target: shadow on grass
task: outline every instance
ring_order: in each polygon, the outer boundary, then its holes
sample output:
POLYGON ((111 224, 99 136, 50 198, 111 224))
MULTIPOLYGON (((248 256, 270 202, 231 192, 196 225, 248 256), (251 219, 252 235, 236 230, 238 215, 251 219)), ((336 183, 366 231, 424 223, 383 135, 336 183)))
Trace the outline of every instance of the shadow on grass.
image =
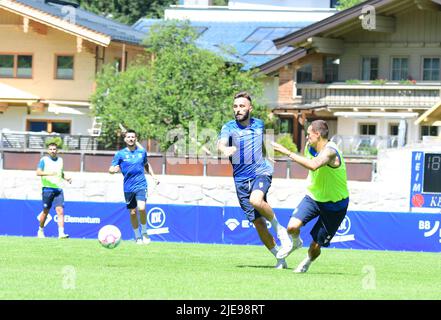
MULTIPOLYGON (((311 270, 306 273, 296 273, 292 272, 293 268, 288 267, 286 270, 290 271, 294 274, 299 275, 313 274, 314 275, 322 275, 347 276, 351 276, 355 277, 355 276, 359 277, 361 273, 355 273, 335 272, 331 272, 311 271, 311 270)), ((262 265, 238 265, 235 267, 240 268, 249 268, 268 269, 275 269, 274 266, 262 265)))
POLYGON ((235 267, 240 268, 250 268, 267 269, 275 269, 274 266, 270 266, 266 265, 265 266, 261 265, 260 266, 254 265, 238 265, 235 267))

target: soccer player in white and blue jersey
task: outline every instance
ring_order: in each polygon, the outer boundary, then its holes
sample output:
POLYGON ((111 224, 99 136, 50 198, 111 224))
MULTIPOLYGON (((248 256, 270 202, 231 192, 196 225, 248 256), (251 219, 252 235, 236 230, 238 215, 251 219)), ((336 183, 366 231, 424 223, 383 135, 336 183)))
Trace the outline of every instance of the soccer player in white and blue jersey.
POLYGON ((108 172, 112 174, 121 171, 124 177, 124 183, 123 183, 126 205, 129 210, 131 223, 135 234, 135 239, 137 244, 146 244, 150 243, 150 239, 147 233, 146 197, 147 191, 147 181, 144 172, 145 169, 152 177, 157 185, 159 183, 147 159, 147 151, 137 145, 137 133, 133 130, 127 130, 124 140, 127 147, 119 151, 115 154, 108 172), (139 211, 141 226, 141 234, 140 232, 137 211, 139 211))
MULTIPOLYGON (((218 149, 224 156, 229 157, 233 167, 233 175, 239 202, 249 221, 253 223, 262 242, 275 257, 280 248, 276 244, 275 240, 269 231, 266 224, 266 220, 270 221, 273 229, 276 233, 284 250, 291 250, 292 244, 292 240, 284 227, 279 224, 275 215, 272 209, 266 201, 266 196, 271 184, 272 179, 273 167, 263 156, 264 124, 262 120, 251 117, 252 103, 250 95, 245 92, 241 92, 235 95, 234 100, 233 108, 235 120, 230 121, 222 127, 218 143, 218 149)), ((276 268, 279 269, 287 268, 287 264, 284 258, 277 260, 276 268)))
POLYGON ((65 177, 63 159, 58 156, 58 146, 54 143, 50 143, 48 146, 48 155, 41 158, 37 168, 36 174, 41 177, 42 187, 42 191, 43 209, 39 216, 39 229, 37 234, 38 238, 45 238, 44 227, 47 216, 52 206, 54 206, 58 217, 58 230, 60 239, 64 239, 70 236, 64 232, 64 204, 63 179, 71 183, 72 179, 65 177))

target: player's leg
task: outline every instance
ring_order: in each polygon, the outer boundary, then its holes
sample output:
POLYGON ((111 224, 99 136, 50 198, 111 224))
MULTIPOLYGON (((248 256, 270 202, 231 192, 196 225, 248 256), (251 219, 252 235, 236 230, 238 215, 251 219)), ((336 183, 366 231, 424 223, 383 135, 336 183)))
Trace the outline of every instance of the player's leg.
POLYGON ((307 256, 305 257, 293 272, 298 273, 303 273, 307 272, 312 262, 320 255, 321 251, 321 246, 317 243, 314 241, 312 241, 308 250, 307 256))
POLYGON ((293 241, 293 245, 291 249, 287 251, 283 250, 280 250, 277 256, 279 258, 287 257, 290 253, 299 248, 303 247, 303 242, 300 236, 300 231, 301 227, 307 224, 311 220, 315 218, 319 215, 320 210, 316 202, 308 196, 305 196, 294 211, 288 223, 287 230, 291 237, 293 241))
POLYGON ((56 212, 58 217, 58 235, 59 239, 64 239, 69 237, 69 235, 64 233, 64 195, 62 190, 55 192, 55 195, 53 203, 56 212))
POLYGON ((266 196, 269 189, 271 185, 271 176, 258 176, 254 181, 252 187, 252 191, 250 197, 250 202, 253 207, 263 216, 270 222, 273 229, 276 232, 277 236, 281 242, 281 246, 284 251, 289 251, 292 249, 293 243, 292 239, 288 234, 285 228, 281 225, 279 223, 274 212, 266 200, 266 196))
POLYGON ((41 212, 39 216, 39 227, 37 235, 38 238, 45 238, 44 229, 45 222, 50 209, 46 208, 44 208, 41 212))
POLYGON ((130 217, 130 221, 135 235, 135 240, 137 244, 142 244, 142 239, 141 234, 139 230, 139 224, 137 214, 137 208, 136 193, 134 192, 124 192, 126 202, 126 206, 129 212, 130 217))
POLYGON ((45 238, 44 229, 45 222, 49 213, 50 209, 52 206, 53 200, 55 196, 53 190, 45 188, 42 188, 42 193, 43 209, 39 216, 39 229, 37 235, 38 238, 45 238))
MULTIPOLYGON (((253 223, 260 238, 262 242, 269 251, 275 256, 279 249, 273 237, 270 233, 267 227, 265 218, 262 217, 257 210, 256 211, 250 202, 251 186, 250 182, 245 181, 243 182, 236 182, 236 192, 238 197, 239 203, 246 216, 249 221, 253 223)), ((284 266, 287 267, 284 259, 277 262, 276 267, 284 266)))
MULTIPOLYGON (((266 218, 260 216, 254 220, 253 223, 255 227, 260 239, 267 249, 276 257, 279 248, 276 243, 274 238, 269 231, 267 227, 266 218)), ((280 259, 275 258, 278 259, 274 268, 281 269, 285 269, 288 267, 286 262, 284 258, 280 259)))
POLYGON ((147 224, 146 203, 146 190, 142 190, 136 193, 137 208, 140 216, 142 240, 144 244, 149 244, 151 241, 147 233, 147 224))
POLYGON ((311 231, 311 235, 313 240, 308 251, 307 257, 304 259, 294 271, 294 272, 298 273, 302 273, 307 272, 312 262, 316 260, 321 253, 321 247, 328 247, 333 237, 337 231, 345 216, 347 211, 347 203, 343 203, 342 208, 338 208, 337 211, 324 209, 322 205, 320 208, 320 217, 316 223, 311 231))

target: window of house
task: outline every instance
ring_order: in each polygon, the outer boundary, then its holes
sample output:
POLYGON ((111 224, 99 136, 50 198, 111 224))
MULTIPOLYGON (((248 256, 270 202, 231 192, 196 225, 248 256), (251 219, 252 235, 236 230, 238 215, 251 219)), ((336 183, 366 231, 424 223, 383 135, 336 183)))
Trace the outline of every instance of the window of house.
POLYGON ((14 77, 14 55, 0 55, 0 77, 14 77))
POLYGON ((17 78, 32 78, 32 56, 30 55, 18 55, 17 58, 17 69, 16 74, 17 78))
POLYGON ((404 80, 408 79, 409 75, 408 68, 408 58, 398 57, 394 57, 396 58, 392 58, 392 80, 398 80, 396 81, 404 80))
POLYGON ((364 80, 373 80, 378 79, 378 67, 379 61, 378 57, 362 57, 362 72, 361 79, 364 80))
POLYGON ((330 8, 334 8, 338 5, 338 1, 340 0, 330 0, 330 8))
POLYGON ((436 126, 423 126, 425 125, 421 126, 421 139, 424 136, 438 136, 438 127, 436 126))
POLYGON ((360 124, 360 128, 359 126, 360 131, 360 135, 376 135, 376 124, 360 124))
POLYGON ((328 83, 338 81, 338 73, 339 59, 335 57, 324 57, 323 65, 325 82, 328 83))
POLYGON ((57 55, 56 58, 56 76, 55 74, 56 79, 73 79, 74 75, 74 57, 72 56, 57 55))
POLYGON ((279 117, 280 129, 280 133, 283 134, 292 134, 293 132, 293 119, 288 117, 281 117, 280 119, 279 117))
MULTIPOLYGON (((296 83, 300 83, 311 82, 312 80, 312 65, 310 64, 306 64, 298 69, 296 73, 296 83)), ((301 96, 302 93, 300 88, 297 88, 296 90, 296 94, 297 96, 301 96)))
POLYGON ((6 54, 0 55, 0 77, 7 78, 32 78, 32 62, 33 58, 32 55, 12 54, 6 54))
POLYGON ((423 61, 423 80, 440 80, 440 58, 436 58, 430 57, 432 58, 424 58, 423 61))
POLYGON ((35 120, 28 120, 27 123, 27 130, 33 132, 39 132, 44 131, 50 133, 70 134, 71 130, 71 122, 67 120, 66 121, 52 120, 47 120, 37 119, 35 120))
POLYGON ((395 123, 391 123, 393 124, 389 124, 389 135, 392 136, 398 136, 399 130, 399 124, 395 123))

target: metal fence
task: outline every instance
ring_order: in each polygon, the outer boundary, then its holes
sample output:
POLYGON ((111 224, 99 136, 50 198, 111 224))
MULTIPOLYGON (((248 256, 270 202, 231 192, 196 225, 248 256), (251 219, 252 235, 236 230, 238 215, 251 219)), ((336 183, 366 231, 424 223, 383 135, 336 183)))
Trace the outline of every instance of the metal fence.
POLYGON ((337 144, 337 145, 344 155, 364 156, 368 156, 377 157, 378 150, 382 149, 393 148, 397 148, 399 144, 398 136, 378 136, 358 135, 352 136, 335 135, 330 140, 337 144))
POLYGON ((46 149, 46 141, 55 137, 60 137, 63 142, 63 150, 100 150, 102 148, 97 136, 83 135, 54 134, 42 133, 15 132, 12 131, 8 132, 0 132, 0 148, 5 149, 46 149))

